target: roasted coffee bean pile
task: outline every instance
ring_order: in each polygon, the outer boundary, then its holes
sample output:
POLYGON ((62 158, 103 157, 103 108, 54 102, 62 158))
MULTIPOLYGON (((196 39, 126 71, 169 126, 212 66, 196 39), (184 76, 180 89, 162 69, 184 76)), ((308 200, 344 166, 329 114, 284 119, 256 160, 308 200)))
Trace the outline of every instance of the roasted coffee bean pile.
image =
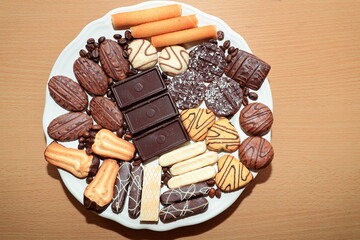
POLYGON ((162 170, 163 172, 161 176, 161 186, 166 185, 166 187, 168 182, 172 177, 172 176, 170 172, 170 169, 167 167, 163 167, 162 170))
MULTIPOLYGON (((221 190, 217 188, 218 189, 212 188, 211 188, 208 194, 210 198, 214 198, 216 196, 218 198, 222 197, 221 196, 221 190)), ((214 179, 210 179, 206 181, 206 182, 209 187, 213 187, 215 185, 215 181, 214 179)))
POLYGON ((87 154, 90 155, 93 153, 91 148, 94 142, 95 138, 97 132, 102 129, 102 126, 98 125, 92 125, 91 129, 90 130, 83 133, 78 139, 79 144, 78 145, 78 149, 82 150, 85 149, 87 154))

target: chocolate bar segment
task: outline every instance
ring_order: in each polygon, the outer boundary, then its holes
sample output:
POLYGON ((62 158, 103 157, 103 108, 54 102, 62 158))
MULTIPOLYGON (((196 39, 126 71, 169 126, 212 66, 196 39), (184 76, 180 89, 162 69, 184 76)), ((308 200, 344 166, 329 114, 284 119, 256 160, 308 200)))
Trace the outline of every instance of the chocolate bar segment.
POLYGON ((143 72, 128 78, 115 84, 111 87, 113 94, 119 107, 120 108, 124 108, 142 100, 162 91, 166 89, 166 86, 157 67, 156 67, 143 72))
POLYGON ((179 114, 177 109, 171 98, 171 97, 168 93, 164 93, 160 95, 150 99, 131 108, 127 110, 123 111, 124 116, 129 130, 132 135, 137 133, 148 128, 168 119, 178 115, 179 114))
POLYGON ((166 204, 170 204, 190 199, 191 198, 202 196, 208 194, 211 188, 212 187, 209 187, 207 183, 203 182, 199 183, 191 184, 190 185, 184 186, 179 188, 171 189, 161 194, 160 199, 161 203, 166 204))
POLYGON ((121 212, 123 208, 125 200, 128 190, 128 186, 130 182, 131 166, 132 165, 128 162, 122 162, 120 166, 116 179, 115 183, 114 188, 113 202, 111 206, 113 212, 117 214, 121 212))
POLYGON ((180 119, 179 118, 175 118, 158 126, 155 128, 140 135, 133 138, 133 142, 142 160, 145 161, 150 159, 156 156, 164 153, 190 140, 189 139, 180 119))
POLYGON ((141 201, 142 193, 143 173, 143 167, 139 165, 132 167, 131 175, 131 179, 129 191, 128 212, 130 217, 132 218, 136 218, 138 217, 140 213, 141 201))
POLYGON ((187 217, 206 211, 208 206, 208 201, 203 197, 199 197, 201 198, 196 198, 176 203, 174 203, 168 206, 161 209, 159 216, 161 221, 164 222, 168 222, 175 221, 179 219, 187 217))

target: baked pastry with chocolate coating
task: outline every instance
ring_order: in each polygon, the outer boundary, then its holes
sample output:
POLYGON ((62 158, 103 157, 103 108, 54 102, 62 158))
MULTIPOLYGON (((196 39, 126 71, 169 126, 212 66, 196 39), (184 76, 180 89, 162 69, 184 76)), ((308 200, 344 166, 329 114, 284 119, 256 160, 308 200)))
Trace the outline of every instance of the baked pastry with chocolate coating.
POLYGON ((114 192, 113 201, 111 205, 112 211, 117 214, 121 213, 123 209, 128 190, 128 186, 130 182, 131 164, 128 162, 122 162, 119 166, 119 170, 116 179, 114 187, 114 192))
POLYGON ((273 121, 273 115, 270 109, 265 105, 261 103, 251 103, 243 108, 241 111, 240 116, 239 118, 241 127, 247 135, 260 136, 262 136, 269 132, 271 128, 273 121))

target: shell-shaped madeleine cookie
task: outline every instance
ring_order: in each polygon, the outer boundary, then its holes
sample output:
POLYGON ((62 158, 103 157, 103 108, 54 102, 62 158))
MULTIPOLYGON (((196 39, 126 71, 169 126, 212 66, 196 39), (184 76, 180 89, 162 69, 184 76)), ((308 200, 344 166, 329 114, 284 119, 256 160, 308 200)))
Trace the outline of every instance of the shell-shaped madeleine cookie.
POLYGON ((215 115, 211 110, 207 109, 188 109, 181 112, 181 119, 186 130, 190 138, 195 141, 201 141, 205 139, 207 135, 209 128, 210 128, 214 125, 215 121, 215 115))
POLYGON ((131 42, 128 47, 129 60, 133 68, 143 71, 151 68, 151 67, 155 66, 158 60, 157 50, 156 49, 149 41, 143 39, 139 39, 131 42))
POLYGON ((218 161, 218 168, 219 170, 215 177, 216 184, 222 191, 227 192, 238 190, 248 184, 253 178, 251 173, 239 160, 234 157, 230 155, 223 155, 218 161))
POLYGON ((236 151, 239 147, 240 143, 240 138, 238 133, 235 128, 227 118, 221 116, 209 130, 207 136, 206 140, 206 144, 208 149, 214 151, 218 151, 223 150, 227 152, 232 152, 236 151))
POLYGON ((179 46, 170 46, 163 49, 160 54, 159 61, 159 65, 162 70, 162 71, 171 76, 174 76, 182 73, 186 71, 188 67, 189 61, 189 55, 187 51, 183 47, 179 46))

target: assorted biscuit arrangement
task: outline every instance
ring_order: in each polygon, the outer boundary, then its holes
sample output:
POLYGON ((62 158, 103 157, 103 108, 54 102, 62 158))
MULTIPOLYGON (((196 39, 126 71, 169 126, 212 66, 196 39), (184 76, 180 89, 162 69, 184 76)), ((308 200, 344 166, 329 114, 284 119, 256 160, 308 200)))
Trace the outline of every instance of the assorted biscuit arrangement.
POLYGON ((254 179, 253 173, 268 166, 274 158, 274 152, 270 142, 263 137, 271 130, 273 115, 269 107, 257 101, 258 95, 255 91, 260 89, 270 69, 270 65, 254 55, 232 46, 229 40, 224 40, 224 33, 214 25, 200 26, 196 15, 182 16, 182 6, 175 4, 131 12, 123 12, 112 15, 113 30, 125 31, 123 36, 117 32, 111 40, 99 35, 98 42, 93 38, 88 39, 84 49, 79 49, 80 57, 72 64, 76 82, 68 76, 52 76, 48 83, 49 92, 54 101, 68 112, 53 119, 46 130, 53 142, 47 146, 44 155, 46 161, 87 182, 83 195, 83 203, 85 208, 101 213, 109 208, 115 215, 127 210, 129 217, 143 223, 171 222, 205 212, 211 205, 210 199, 216 197, 220 201, 221 195, 236 191, 244 187, 254 179), (78 149, 67 148, 60 143, 78 140, 78 149), (247 139, 239 139, 241 130, 247 135, 247 139), (190 50, 185 44, 197 42, 190 50), (241 129, 235 127, 233 122, 238 122, 241 129), (233 118, 238 113, 238 119, 233 118))

